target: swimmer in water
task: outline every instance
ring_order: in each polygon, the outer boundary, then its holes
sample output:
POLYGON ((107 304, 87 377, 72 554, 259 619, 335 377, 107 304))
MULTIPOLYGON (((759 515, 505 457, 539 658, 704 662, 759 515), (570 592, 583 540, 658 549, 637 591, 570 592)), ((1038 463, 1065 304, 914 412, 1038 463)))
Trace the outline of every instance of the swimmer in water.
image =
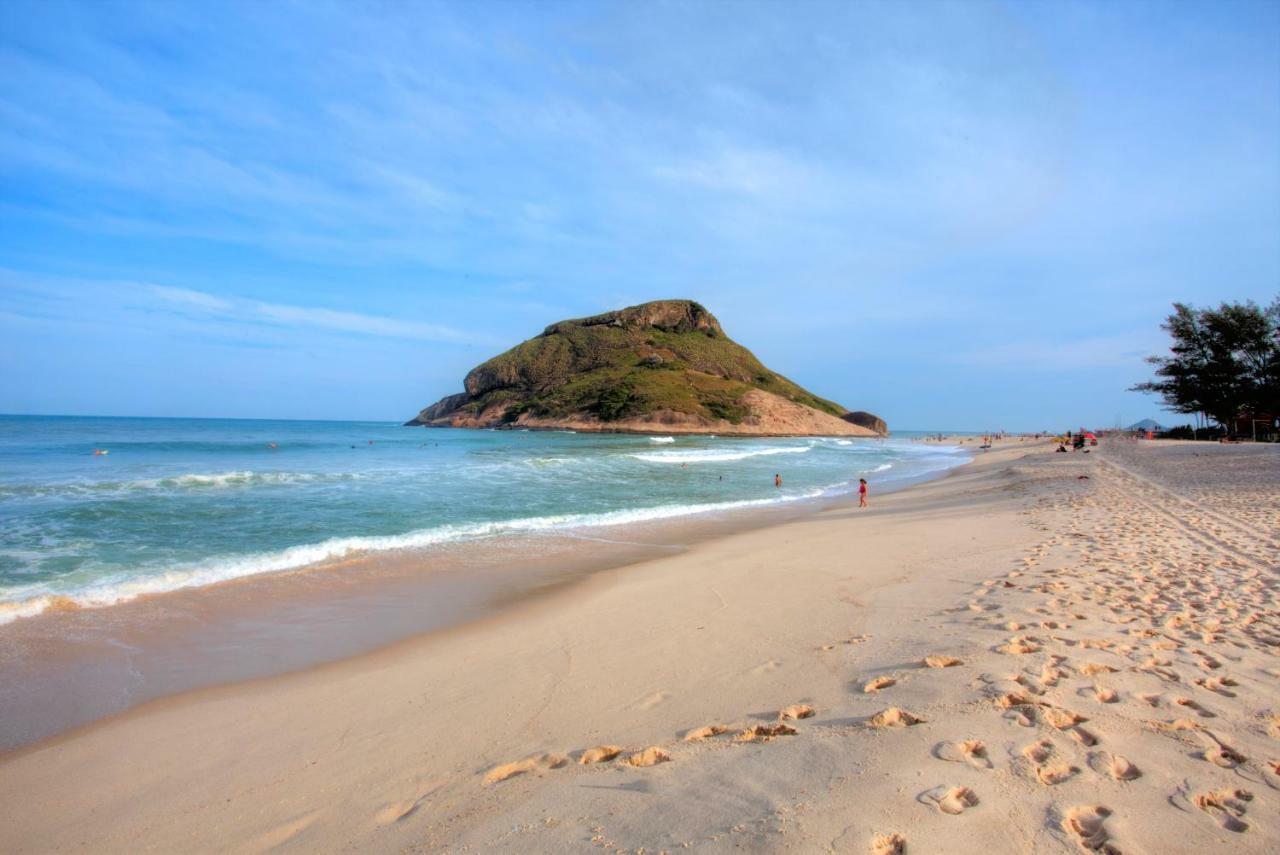
POLYGON ((775 487, 779 489, 782 485, 782 480, 780 474, 775 474, 775 487))

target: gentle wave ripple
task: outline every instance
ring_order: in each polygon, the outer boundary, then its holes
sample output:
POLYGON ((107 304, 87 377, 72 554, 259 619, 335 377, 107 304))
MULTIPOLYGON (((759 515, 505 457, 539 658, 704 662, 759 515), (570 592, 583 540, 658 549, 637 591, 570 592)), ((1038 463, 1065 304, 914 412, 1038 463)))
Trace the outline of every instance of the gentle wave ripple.
POLYGON ((622 525, 784 503, 845 491, 860 477, 906 479, 951 468, 968 458, 955 450, 892 440, 671 437, 411 429, 392 424, 211 420, 0 417, 0 623, 54 608, 105 606, 147 594, 285 570, 370 552, 426 548, 460 541, 622 525), (783 488, 774 488, 774 474, 783 475, 783 488))

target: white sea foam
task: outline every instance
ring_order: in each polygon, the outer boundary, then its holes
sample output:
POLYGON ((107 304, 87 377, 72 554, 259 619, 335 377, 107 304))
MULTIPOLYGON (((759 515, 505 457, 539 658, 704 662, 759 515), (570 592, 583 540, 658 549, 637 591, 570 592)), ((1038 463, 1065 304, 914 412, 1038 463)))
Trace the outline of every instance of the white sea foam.
POLYGON ((257 472, 247 470, 216 473, 194 473, 126 481, 80 481, 27 485, 11 485, 0 487, 0 498, 35 496, 88 496, 115 493, 235 488, 265 485, 279 485, 356 480, 367 476, 359 473, 257 472))
POLYGON ((879 472, 886 471, 892 468, 894 464, 886 462, 876 467, 872 472, 879 472))
POLYGON ((40 584, 0 588, 0 625, 54 608, 95 608, 113 605, 142 596, 207 585, 261 574, 288 571, 364 554, 395 550, 418 549, 449 543, 509 535, 612 526, 658 521, 686 516, 738 510, 815 498, 827 493, 831 487, 769 498, 684 505, 676 504, 589 514, 564 514, 460 525, 446 525, 395 535, 334 538, 313 544, 301 545, 274 552, 218 559, 165 571, 140 575, 106 577, 91 585, 61 592, 40 584))
POLYGON ((637 453, 631 454, 633 458, 653 463, 678 464, 701 462, 719 462, 736 461, 761 456, 806 453, 810 451, 812 446, 799 446, 771 447, 746 449, 702 450, 679 450, 637 453))
POLYGON ((193 473, 172 477, 132 482, 128 486, 136 488, 174 487, 193 488, 209 487, 217 488, 263 484, 298 483, 316 480, 317 476, 309 473, 233 471, 213 474, 193 473))
POLYGON ((649 438, 650 442, 661 444, 669 444, 675 442, 675 438, 671 436, 651 436, 649 438))

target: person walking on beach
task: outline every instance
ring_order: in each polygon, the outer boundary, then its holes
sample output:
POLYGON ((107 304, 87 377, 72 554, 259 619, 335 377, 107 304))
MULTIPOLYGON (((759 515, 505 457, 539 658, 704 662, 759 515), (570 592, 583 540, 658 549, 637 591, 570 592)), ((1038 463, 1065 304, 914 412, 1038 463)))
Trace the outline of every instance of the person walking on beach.
POLYGON ((860 478, 858 491, 859 495, 859 507, 863 508, 868 507, 867 497, 868 491, 868 485, 865 478, 860 478))

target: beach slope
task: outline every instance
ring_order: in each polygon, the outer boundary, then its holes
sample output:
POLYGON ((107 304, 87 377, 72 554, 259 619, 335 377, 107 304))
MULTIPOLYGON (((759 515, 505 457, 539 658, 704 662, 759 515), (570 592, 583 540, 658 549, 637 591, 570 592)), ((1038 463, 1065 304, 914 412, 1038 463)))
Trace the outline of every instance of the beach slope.
POLYGON ((1273 450, 1124 444, 1089 454, 1055 455, 1049 445, 1012 442, 939 481, 786 524, 701 544, 684 554, 606 572, 477 624, 309 671, 160 701, 0 760, 2 851, 428 851, 749 850, 844 851, 1054 852, 1276 851, 1280 846, 1280 718, 1276 570, 1280 460, 1273 450))

